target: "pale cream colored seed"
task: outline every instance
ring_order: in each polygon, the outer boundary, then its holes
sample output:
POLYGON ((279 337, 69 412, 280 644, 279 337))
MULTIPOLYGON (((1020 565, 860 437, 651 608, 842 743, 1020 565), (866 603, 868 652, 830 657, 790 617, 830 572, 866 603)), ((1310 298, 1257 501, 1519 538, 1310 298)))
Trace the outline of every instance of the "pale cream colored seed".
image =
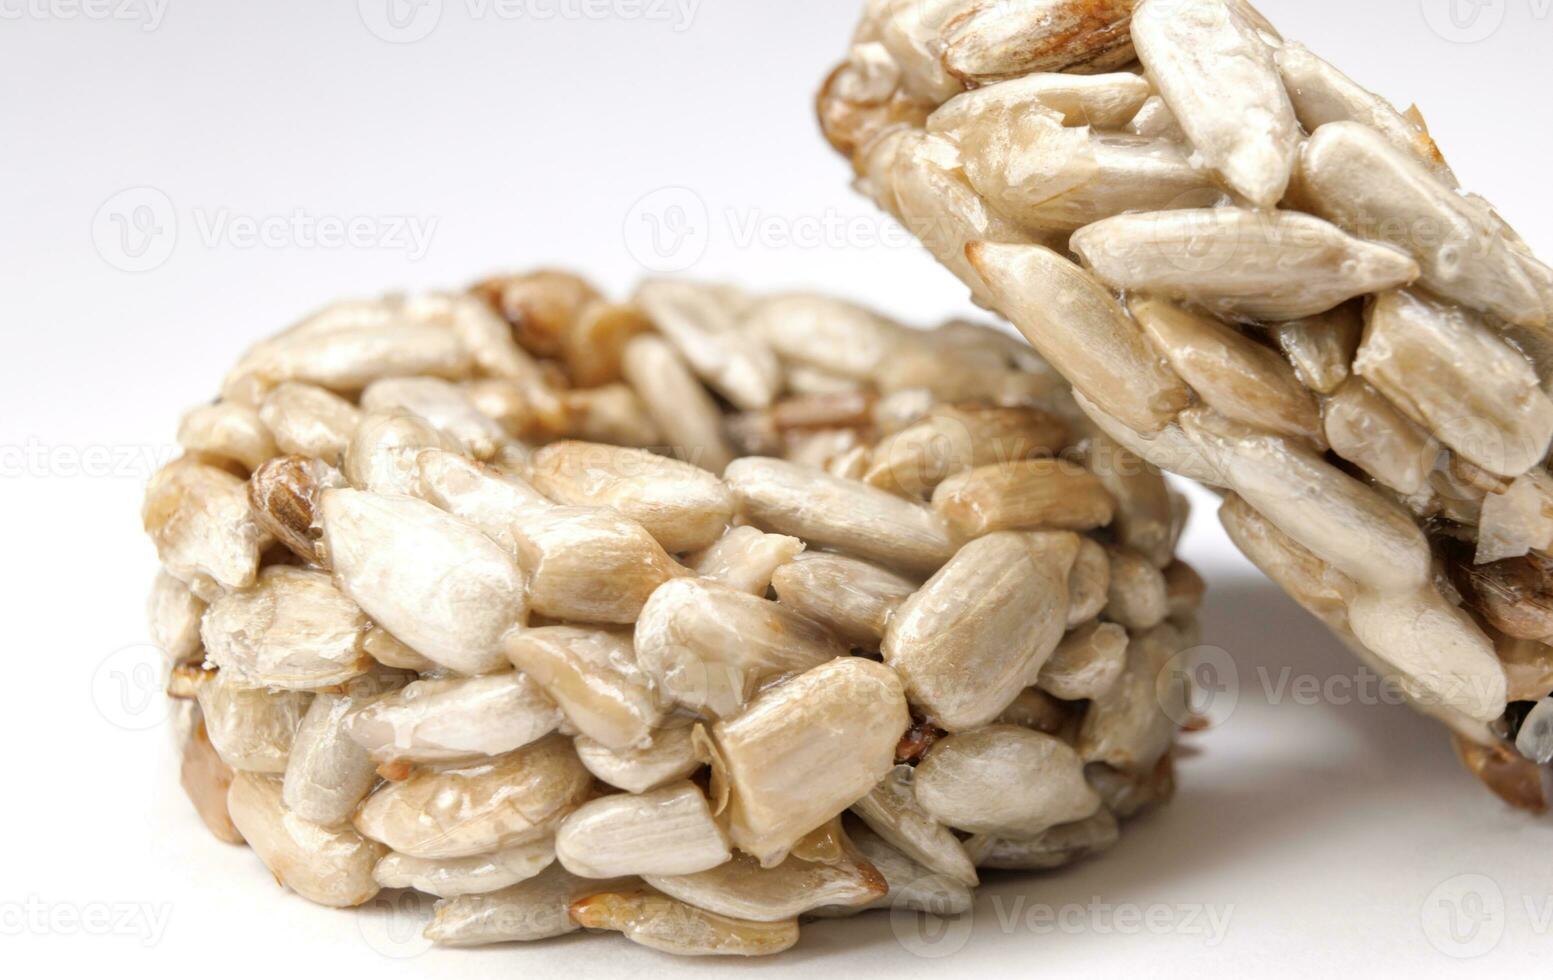
POLYGON ((1134 60, 1133 45, 1127 29, 1134 0, 985 0, 963 5, 965 11, 948 22, 942 33, 943 63, 952 75, 971 85, 1043 71, 1065 71, 1086 75, 1119 68, 1134 60))
POLYGON ((801 554, 775 570, 770 581, 779 601, 829 629, 832 634, 855 648, 877 651, 890 618, 903 601, 919 588, 920 583, 863 561, 829 553, 809 551, 801 554))
POLYGON ((697 576, 721 583, 737 590, 764 597, 771 585, 773 575, 777 569, 792 561, 805 547, 803 540, 788 535, 768 534, 747 526, 729 528, 725 534, 706 549, 688 556, 685 560, 697 576))
POLYGON ((913 784, 914 767, 898 764, 866 795, 853 804, 851 810, 880 837, 908 858, 934 873, 946 876, 965 886, 974 887, 979 883, 973 863, 954 834, 925 811, 917 801, 913 784))
POLYGON ((340 466, 350 441, 360 424, 362 412, 350 402, 322 388, 296 382, 288 382, 279 385, 267 394, 258 409, 261 420, 272 434, 279 452, 317 459, 334 466, 340 466))
POLYGON ((1084 531, 1109 525, 1115 513, 1115 502, 1100 480, 1076 463, 1063 459, 1039 459, 987 465, 955 476, 940 484, 933 495, 933 506, 959 534, 970 538, 1005 530, 1050 529, 1084 531))
POLYGON ((179 426, 178 441, 181 447, 190 453, 230 460, 252 472, 278 452, 274 438, 257 411, 245 405, 222 402, 195 408, 185 415, 179 426))
POLYGON ((279 881, 308 900, 325 906, 346 907, 361 905, 376 895, 380 889, 371 872, 385 849, 346 826, 330 827, 311 822, 285 808, 280 780, 267 776, 240 771, 232 781, 227 804, 233 822, 243 837, 279 881))
POLYGON ((717 823, 701 790, 690 782, 678 782, 644 794, 614 794, 584 804, 560 823, 555 842, 557 860, 570 872, 585 877, 603 879, 625 875, 690 875, 726 864, 732 856, 726 831, 717 823))
POLYGON ((226 593, 208 608, 200 632, 207 658, 235 681, 252 686, 314 691, 339 684, 365 672, 372 662, 360 645, 370 623, 360 609, 336 588, 327 573, 285 566, 266 567, 253 588, 226 593))
POLYGON ((507 942, 534 941, 568 934, 582 927, 570 917, 569 907, 574 901, 610 888, 631 887, 639 884, 636 879, 602 882, 574 876, 557 863, 529 879, 494 892, 463 895, 436 903, 432 920, 425 930, 424 937, 441 946, 466 947, 507 942))
POLYGON ((687 956, 712 955, 760 956, 782 952, 798 942, 798 925, 794 918, 764 924, 734 919, 700 909, 652 891, 618 892, 605 891, 573 902, 570 908, 571 917, 585 928, 617 930, 632 941, 656 950, 687 956))
POLYGON ((706 763, 692 737, 692 727, 687 719, 670 719, 654 731, 647 745, 617 752, 583 734, 575 737, 574 746, 579 758, 592 774, 601 781, 628 793, 643 793, 656 789, 669 782, 689 777, 706 763))
POLYGON ((722 431, 719 412, 711 399, 695 380, 678 354, 664 341, 656 337, 643 335, 632 339, 624 349, 622 368, 625 378, 640 397, 657 429, 666 438, 673 455, 719 475, 734 456, 722 431))
POLYGON ((475 678, 423 678, 356 711, 348 724, 349 735, 377 762, 431 764, 470 762, 520 749, 554 731, 563 719, 558 707, 533 679, 522 673, 510 672, 475 678))
POLYGON ((917 768, 914 783, 917 802, 939 822, 963 831, 1028 838, 1053 826, 1090 816, 1101 806, 1101 800, 1085 782, 1081 760, 1067 744, 1052 736, 1012 726, 995 725, 946 738, 935 745, 917 768))
POLYGON ((619 752, 646 745, 665 715, 650 676, 638 665, 630 633, 558 626, 514 631, 504 641, 505 652, 519 670, 538 684, 558 704, 573 729, 619 752))
POLYGON ((1105 696, 1115 685, 1126 665, 1127 631, 1115 623, 1090 622, 1079 627, 1064 637, 1040 671, 1037 683, 1041 689, 1056 697, 1069 701, 1089 700, 1105 696))
POLYGON ((881 898, 889 887, 877 870, 854 850, 841 863, 827 864, 790 857, 774 867, 762 868, 756 860, 740 853, 719 866, 697 873, 678 875, 644 874, 644 882, 673 898, 717 914, 754 922, 783 922, 825 905, 860 906, 881 898))
POLYGON ((554 843, 548 837, 489 854, 469 857, 433 860, 389 852, 374 867, 374 878, 383 888, 407 888, 446 899, 469 895, 483 895, 499 891, 529 880, 545 871, 555 861, 554 843))

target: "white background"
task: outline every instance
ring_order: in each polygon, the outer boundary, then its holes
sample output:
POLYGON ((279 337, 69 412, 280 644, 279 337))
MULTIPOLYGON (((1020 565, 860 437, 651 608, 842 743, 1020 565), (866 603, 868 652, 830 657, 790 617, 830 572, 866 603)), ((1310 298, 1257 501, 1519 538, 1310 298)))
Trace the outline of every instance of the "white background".
MULTIPOLYGON (((705 0, 688 8, 644 3, 531 0, 514 20, 481 0, 444 0, 400 44, 381 39, 383 0, 171 0, 164 5, 92 0, 0 0, 1 217, 0 500, 5 518, 5 791, 0 797, 0 961, 13 977, 80 968, 102 976, 568 976, 728 969, 728 963, 679 963, 608 936, 471 952, 421 952, 405 913, 357 915, 317 909, 275 888, 250 853, 209 839, 183 799, 157 701, 125 700, 115 673, 145 659, 141 606, 155 557, 137 529, 140 486, 167 449, 179 411, 210 396, 223 370, 246 345, 332 297, 463 283, 490 271, 554 263, 583 269, 617 293, 656 263, 639 200, 652 212, 686 235, 669 255, 696 275, 840 291, 921 323, 968 310, 962 289, 846 188, 847 170, 821 142, 811 118, 811 91, 842 50, 855 16, 854 0, 705 0), (322 219, 356 219, 370 247, 329 247, 307 230, 322 219), (395 230, 409 218, 432 231, 423 255, 395 230), (263 224, 266 241, 244 240, 244 223, 263 224), (566 15, 591 9, 617 12, 602 21, 566 15)), ((936 943, 884 915, 808 927, 799 949, 759 971, 845 970, 856 975, 1150 975, 1192 977, 1357 974, 1420 977, 1545 973, 1553 937, 1553 829, 1502 807, 1457 766, 1440 731, 1401 708, 1275 696, 1282 670, 1342 684, 1356 669, 1333 642, 1233 554, 1202 497, 1185 552, 1212 580, 1206 635, 1238 663, 1240 702, 1226 724, 1192 739, 1175 805, 1133 827, 1108 857, 1059 875, 999 878, 981 894, 975 914, 936 943), (1153 909, 1157 931, 1112 920, 1153 909), (1220 938, 1203 933, 1208 911, 1229 920, 1220 938), (1061 912, 1055 928, 1030 914, 1038 906, 1061 912)), ((1546 206, 1553 26, 1548 0, 1489 1, 1470 27, 1445 15, 1446 0, 1265 0, 1280 27, 1401 104, 1418 101, 1466 185, 1489 195, 1535 246, 1553 249, 1553 214, 1546 206)))

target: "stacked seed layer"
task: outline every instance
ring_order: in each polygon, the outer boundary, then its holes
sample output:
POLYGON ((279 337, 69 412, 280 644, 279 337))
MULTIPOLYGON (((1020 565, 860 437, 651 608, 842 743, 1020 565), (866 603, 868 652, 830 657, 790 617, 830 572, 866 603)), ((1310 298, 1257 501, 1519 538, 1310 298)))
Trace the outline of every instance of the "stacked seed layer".
POLYGON ((1298 44, 1286 41, 1242 0, 872 0, 846 62, 826 81, 818 107, 828 139, 855 163, 861 189, 898 218, 987 305, 1004 314, 1075 387, 1083 411, 1115 439, 1158 466, 1229 491, 1220 517, 1244 552, 1419 706, 1450 724, 1465 762, 1507 800, 1541 810, 1553 749, 1553 483, 1545 464, 1553 428, 1553 274, 1480 197, 1462 193, 1415 109, 1401 113, 1298 44))
POLYGON ((386 886, 440 896, 428 936, 447 946, 538 939, 590 926, 676 953, 772 954, 796 942, 799 918, 890 906, 954 914, 969 908, 978 868, 1053 868, 1111 845, 1121 821, 1170 796, 1172 741, 1187 709, 1176 655, 1194 644, 1202 582, 1172 555, 1185 510, 1159 476, 1086 422, 1062 380, 1021 342, 974 323, 913 331, 849 304, 807 294, 757 298, 731 288, 653 281, 628 304, 611 304, 571 275, 544 273, 485 282, 467 294, 340 304, 253 348, 228 377, 217 403, 191 411, 179 432, 185 455, 154 477, 143 514, 164 566, 151 603, 152 632, 172 661, 170 692, 184 706, 183 785, 216 836, 249 845, 282 883, 321 905, 358 906, 386 886))

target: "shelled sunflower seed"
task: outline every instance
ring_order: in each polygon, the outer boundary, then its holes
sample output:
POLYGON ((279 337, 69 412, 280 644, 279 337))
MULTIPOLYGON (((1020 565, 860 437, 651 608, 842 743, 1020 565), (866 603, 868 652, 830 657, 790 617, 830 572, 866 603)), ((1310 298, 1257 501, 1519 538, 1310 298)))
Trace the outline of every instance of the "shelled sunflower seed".
POLYGON ((170 658, 169 694, 191 705, 181 778, 201 818, 220 840, 247 841, 283 885, 320 904, 360 905, 382 888, 410 888, 439 898, 427 936, 452 947, 539 939, 588 927, 673 953, 766 955, 793 945, 801 920, 892 907, 955 915, 969 908, 977 867, 1050 869, 1107 847, 1122 821, 1172 794, 1172 737, 1186 718, 1180 692, 1153 677, 1193 636, 1202 582, 1172 556, 1186 512, 1164 482, 1087 420, 1056 373, 1012 336, 965 321, 922 332, 838 300, 803 294, 768 297, 687 282, 650 282, 631 304, 609 303, 578 278, 548 271, 487 281, 465 294, 338 304, 254 348, 181 430, 187 454, 152 481, 144 519, 164 562, 150 604, 153 633, 170 658))
POLYGON ((1553 788, 1545 734, 1525 736, 1521 721, 1553 692, 1553 473, 1553 274, 1483 198, 1462 192, 1416 108, 1400 111, 1276 29, 1245 0, 935 0, 869 0, 846 61, 825 81, 817 105, 825 136, 855 166, 857 188, 899 219, 985 305, 1004 315, 1075 386, 1077 403, 1111 438, 1159 467, 1230 492, 1223 521, 1253 560, 1451 729, 1471 767, 1503 798, 1534 811, 1547 808, 1553 788))

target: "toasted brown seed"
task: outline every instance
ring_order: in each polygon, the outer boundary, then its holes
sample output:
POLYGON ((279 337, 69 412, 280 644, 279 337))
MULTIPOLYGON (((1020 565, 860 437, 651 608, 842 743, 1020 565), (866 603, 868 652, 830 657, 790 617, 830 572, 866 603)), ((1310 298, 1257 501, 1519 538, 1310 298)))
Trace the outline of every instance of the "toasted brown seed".
POLYGON ((564 627, 546 627, 512 632, 503 643, 508 656, 517 668, 537 682, 559 706, 575 730, 619 752, 646 745, 664 716, 650 677, 639 667, 629 633, 564 627))
POLYGON ((634 943, 677 955, 716 955, 761 956, 782 952, 797 943, 799 929, 795 918, 762 924, 734 919, 703 910, 654 892, 605 892, 574 901, 570 907, 570 917, 585 928, 617 930, 634 943))
POLYGON ((566 818, 557 831, 555 843, 557 860, 573 874, 600 879, 629 875, 691 875, 725 864, 731 857, 727 834, 714 818, 702 790, 691 782, 683 781, 643 794, 613 794, 585 803, 566 818))
POLYGON ((1109 524, 1115 512, 1115 502, 1100 480, 1074 462, 1058 459, 1039 459, 987 465, 954 476, 939 485, 933 496, 933 506, 961 536, 975 537, 1003 530, 1036 529, 1088 530, 1109 524))
POLYGON ((656 427, 667 440, 674 455, 719 475, 734 456, 722 431, 720 412, 672 347, 660 338, 644 335, 632 339, 625 348, 622 364, 623 375, 640 397, 656 427))
POLYGON ((535 487, 558 503, 579 506, 608 507, 641 524, 667 551, 676 553, 704 548, 716 540, 733 516, 733 497, 724 484, 702 468, 640 450, 565 440, 545 447, 534 454, 528 476, 535 487))
POLYGON ((280 882, 311 902, 332 907, 349 907, 364 904, 380 890, 371 871, 385 851, 380 845, 361 836, 348 826, 328 827, 307 820, 285 809, 279 779, 240 771, 233 780, 226 803, 234 823, 252 849, 280 882))
POLYGON ((234 770, 223 762, 210 740, 203 721, 199 719, 191 728, 182 745, 180 772, 180 783, 206 827, 217 839, 234 844, 244 844, 243 837, 234 824, 227 808, 227 793, 235 775, 234 770))
POLYGON ((1222 316, 1290 321, 1324 312, 1353 297, 1405 285, 1419 277, 1418 264, 1398 249, 1354 238, 1319 218, 1293 211, 1261 211, 1229 207, 1118 215, 1089 225, 1072 236, 1072 248, 1099 277, 1116 290, 1152 293, 1169 299, 1195 302, 1222 316))
POLYGON ((1126 630, 1114 623, 1091 622, 1081 626, 1063 638, 1040 671, 1038 682, 1040 688, 1058 698, 1070 701, 1088 700, 1102 697, 1111 691, 1125 668, 1128 637, 1126 630))
POLYGON ((469 762, 517 750, 553 732, 563 720, 559 710, 534 679, 520 673, 510 672, 475 678, 430 678, 419 680, 356 711, 348 724, 350 734, 377 762, 435 764, 469 762))
POLYGON ((385 784, 372 794, 356 815, 355 824, 362 833, 400 853, 423 858, 456 858, 488 853, 547 836, 588 794, 592 781, 565 738, 554 735, 507 755, 463 769, 418 770, 402 781, 385 784))
POLYGON ((1539 814, 1546 812, 1549 802, 1539 768, 1531 761, 1516 754, 1504 745, 1487 746, 1471 742, 1458 735, 1453 735, 1453 741, 1462 763, 1499 797, 1514 806, 1539 814))
POLYGON ((361 414, 356 406, 323 388, 295 382, 286 382, 269 391, 259 408, 260 418, 272 434, 279 452, 318 459, 333 466, 341 465, 347 447, 361 420, 361 414))
POLYGON ((566 272, 544 269, 521 275, 497 277, 475 286, 473 291, 507 320, 518 343, 526 350, 539 356, 556 356, 562 352, 565 338, 585 307, 599 298, 595 290, 581 278, 566 272))
POLYGON ((348 485, 341 472, 320 460, 289 454, 270 460, 255 471, 249 481, 247 493, 254 520, 299 557, 312 564, 321 564, 317 543, 322 533, 317 510, 322 492, 327 489, 341 488, 348 485))
POLYGON ((650 598, 636 623, 634 637, 637 660, 667 698, 690 710, 724 718, 735 715, 765 679, 805 670, 847 653, 845 647, 821 627, 785 606, 725 585, 701 579, 682 579, 662 585, 650 598))
POLYGON ((1410 417, 1470 462, 1493 473, 1513 478, 1541 462, 1553 440, 1553 401, 1541 389, 1535 371, 1520 353, 1496 336, 1482 320, 1472 314, 1411 291, 1393 291, 1377 297, 1370 309, 1364 338, 1353 368, 1410 417))
POLYGON ((621 362, 625 345, 632 337, 652 330, 652 323, 638 306, 596 300, 585 305, 579 312, 571 328, 561 336, 561 357, 566 366, 568 377, 575 386, 582 389, 595 388, 620 381, 621 375, 621 362))
POLYGON ((1157 431, 1190 401, 1190 390, 1164 364, 1108 289, 1084 271, 1051 250, 1038 246, 997 245, 980 241, 967 249, 967 255, 995 301, 1040 353, 1082 392, 1124 423, 1145 433, 1157 431))
POLYGON ((740 715, 719 722, 711 729, 721 766, 714 768, 714 798, 720 781, 729 793, 730 831, 734 844, 769 868, 782 860, 797 841, 866 794, 893 766, 895 745, 911 721, 900 682, 889 669, 863 658, 841 657, 761 692, 740 715))
POLYGON ((1522 557, 1475 565, 1462 563, 1454 565, 1452 580, 1462 592, 1465 599, 1496 629, 1512 637, 1536 640, 1553 639, 1553 559, 1541 555, 1531 554, 1522 557))
POLYGON ((1208 404, 1227 417, 1276 432, 1320 444, 1322 440, 1320 415, 1313 395, 1301 384, 1289 364, 1274 351, 1224 322, 1196 314, 1163 300, 1139 297, 1129 301, 1129 311, 1175 370, 1208 404))
POLYGON ((939 822, 963 831, 1021 837, 1031 837, 1051 827, 1087 817, 1100 807, 1100 799, 1084 780, 1082 764, 1074 751, 1058 738, 1015 726, 994 725, 951 736, 935 744, 917 768, 914 783, 917 802, 939 822))
POLYGON ((882 647, 885 661, 901 675, 913 703, 921 706, 938 726, 955 732, 974 729, 995 719, 1022 689, 1032 684, 1064 632, 1068 607, 1067 578, 1078 551, 1078 537, 1070 533, 1001 533, 981 537, 966 546, 899 609, 889 624, 882 647))
POLYGON ((1206 591, 1206 583, 1192 566, 1177 559, 1164 569, 1170 612, 1171 616, 1182 617, 1191 615, 1200 607, 1206 591))
POLYGON ((854 648, 877 650, 884 635, 886 626, 897 608, 919 587, 919 583, 860 560, 823 552, 804 552, 774 571, 771 583, 781 603, 824 625, 833 634, 854 648))
POLYGON ((945 524, 933 511, 873 487, 837 478, 813 469, 774 459, 746 458, 729 465, 725 477, 748 521, 765 530, 799 537, 815 547, 829 547, 909 572, 930 572, 946 561, 954 549, 945 524))

